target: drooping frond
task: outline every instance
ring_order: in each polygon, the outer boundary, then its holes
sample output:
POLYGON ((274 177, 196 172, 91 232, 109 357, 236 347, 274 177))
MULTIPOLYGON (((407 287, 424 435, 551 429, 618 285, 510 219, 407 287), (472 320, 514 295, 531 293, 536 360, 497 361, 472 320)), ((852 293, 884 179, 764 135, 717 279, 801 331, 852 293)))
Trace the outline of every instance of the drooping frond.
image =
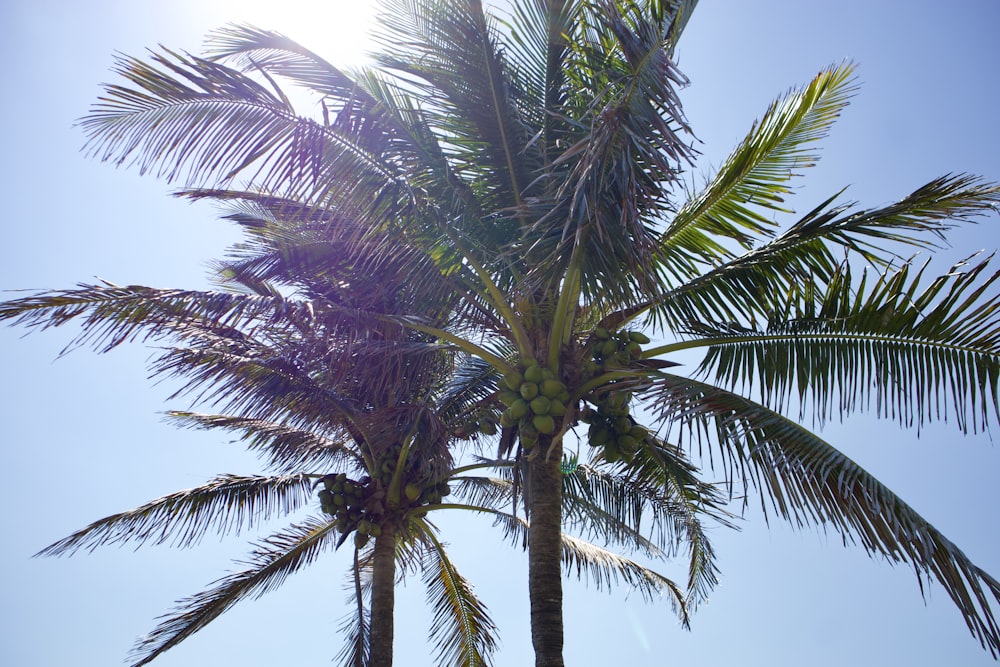
POLYGON ((345 616, 339 629, 344 638, 344 645, 335 659, 341 667, 368 667, 370 659, 371 613, 371 558, 359 558, 359 549, 355 546, 353 565, 349 574, 349 583, 347 587, 350 592, 347 599, 351 611, 345 616))
POLYGON ((841 417, 856 410, 872 409, 880 416, 895 419, 906 426, 952 417, 963 431, 984 429, 1000 416, 1000 297, 990 289, 999 282, 1000 273, 987 274, 989 259, 971 266, 961 263, 922 287, 924 267, 911 277, 909 264, 882 274, 870 284, 866 275, 855 288, 847 268, 835 275, 826 291, 813 300, 793 296, 784 312, 774 313, 768 326, 759 331, 706 329, 700 332, 710 346, 701 369, 716 374, 716 381, 728 386, 747 388, 758 382, 765 401, 781 406, 790 395, 811 400, 821 418, 838 409, 841 417))
MULTIPOLYGON (((654 601, 666 596, 684 626, 688 625, 689 618, 683 591, 670 579, 633 560, 562 532, 561 538, 563 567, 567 575, 576 573, 577 577, 591 582, 600 590, 604 587, 612 589, 620 585, 626 585, 639 592, 647 601, 654 601)), ((505 512, 489 510, 498 526, 503 530, 506 537, 517 543, 522 543, 527 532, 528 523, 525 519, 505 512)))
POLYGON ((808 430, 765 407, 733 393, 683 377, 663 374, 652 391, 662 418, 719 466, 731 483, 743 484, 745 492, 758 492, 765 515, 770 509, 795 526, 814 525, 837 532, 846 542, 859 542, 869 555, 879 555, 894 563, 908 563, 914 568, 923 591, 925 579, 938 581, 957 606, 971 632, 996 658, 1000 649, 1000 629, 994 609, 1000 606, 1000 583, 972 563, 963 552, 902 500, 852 460, 808 430))
POLYGON ((273 518, 292 513, 310 502, 313 479, 304 473, 275 477, 222 475, 201 486, 170 494, 134 509, 101 519, 40 551, 39 556, 71 555, 81 549, 92 550, 100 546, 132 543, 140 546, 147 543, 187 547, 197 544, 207 532, 212 531, 220 535, 235 534, 273 518))
POLYGON ((298 428, 276 422, 230 415, 205 414, 182 411, 169 411, 166 416, 181 426, 208 430, 219 428, 240 433, 240 439, 245 442, 250 450, 258 452, 267 462, 268 467, 285 474, 305 468, 313 469, 350 468, 363 465, 363 461, 352 446, 353 442, 332 440, 309 429, 298 428))
POLYGON ((705 522, 730 527, 734 526, 721 508, 723 498, 717 489, 697 479, 694 468, 672 448, 658 443, 640 448, 632 464, 616 466, 613 472, 585 465, 579 466, 575 472, 564 476, 564 520, 591 539, 600 538, 606 543, 641 551, 651 558, 671 558, 682 553, 688 554, 687 603, 691 609, 706 598, 718 582, 718 569, 705 522))
POLYGON ((175 612, 169 615, 150 633, 139 640, 133 650, 133 667, 140 667, 201 629, 242 599, 258 597, 280 586, 286 578, 314 560, 336 540, 337 532, 334 523, 309 519, 303 523, 294 525, 267 538, 258 544, 247 562, 248 568, 216 581, 212 588, 180 601, 175 612))
POLYGON ((651 540, 645 536, 644 516, 647 511, 652 511, 657 499, 647 495, 612 475, 587 465, 580 465, 573 473, 563 475, 563 521, 565 525, 583 533, 591 540, 600 539, 605 544, 615 544, 642 551, 646 556, 660 558, 664 556, 663 549, 670 549, 669 541, 665 540, 662 531, 651 540))
POLYGON ((662 499, 653 508, 658 527, 665 524, 671 528, 676 553, 688 553, 687 605, 692 613, 700 603, 706 600, 718 582, 718 568, 705 521, 733 529, 737 528, 731 515, 723 509, 723 494, 716 486, 702 481, 698 476, 701 471, 695 468, 682 453, 680 448, 663 442, 656 438, 650 438, 636 454, 632 464, 622 474, 631 484, 658 491, 662 499))
POLYGON ((493 664, 492 655, 498 644, 495 627, 484 604, 476 597, 469 582, 460 574, 431 530, 426 530, 427 543, 422 564, 424 582, 427 588, 427 601, 434 611, 429 635, 438 650, 437 661, 440 666, 485 667, 493 664))
POLYGON ((685 627, 690 624, 683 591, 673 581, 635 561, 582 540, 563 534, 562 539, 564 564, 569 571, 575 570, 578 578, 591 580, 599 590, 604 586, 612 590, 623 583, 642 593, 643 597, 652 602, 665 596, 685 627))

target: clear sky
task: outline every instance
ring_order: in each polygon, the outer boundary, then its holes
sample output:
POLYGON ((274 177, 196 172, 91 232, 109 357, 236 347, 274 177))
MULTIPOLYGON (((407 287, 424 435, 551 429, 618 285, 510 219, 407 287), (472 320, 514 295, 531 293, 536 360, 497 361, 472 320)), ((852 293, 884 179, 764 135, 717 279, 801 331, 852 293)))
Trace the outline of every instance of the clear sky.
MULTIPOLYGON (((137 344, 101 357, 84 349, 55 361, 70 332, 57 331, 21 338, 22 331, 1 329, 0 414, 5 425, 0 454, 0 536, 0 664, 13 666, 119 665, 136 637, 153 627, 155 617, 229 571, 246 552, 245 539, 207 540, 195 550, 109 548, 67 559, 31 559, 37 550, 98 518, 227 472, 253 474, 257 463, 220 435, 175 431, 158 413, 188 404, 165 401, 171 387, 146 379, 150 350, 137 344)), ((204 34, 233 20, 282 31, 339 64, 360 60, 369 6, 364 2, 237 1, 9 0, 0 6, 0 56, 5 68, 0 143, 4 243, 0 244, 0 289, 61 288, 96 278, 166 287, 205 287, 205 265, 234 238, 211 208, 175 201, 167 184, 81 155, 82 133, 72 125, 95 99, 116 50, 136 55, 157 44, 197 52, 204 34)), ((887 203, 943 173, 965 171, 1000 180, 1000 132, 997 127, 1000 4, 995 0, 844 0, 836 3, 793 0, 702 0, 678 50, 681 68, 693 81, 681 97, 704 152, 695 177, 717 166, 775 95, 806 81, 827 63, 857 61, 862 89, 826 142, 823 161, 802 180, 795 206, 800 212, 848 184, 848 196, 870 206, 887 203)), ((716 532, 723 581, 688 633, 679 628, 667 604, 649 605, 622 592, 600 592, 572 579, 566 583, 567 663, 573 665, 709 664, 717 666, 996 665, 974 640, 943 590, 932 586, 925 606, 911 570, 890 567, 813 530, 798 532, 750 513, 740 533, 716 532)), ((872 471, 995 576, 999 576, 1000 453, 987 436, 963 437, 951 424, 920 435, 861 417, 824 429, 824 436, 872 471)), ((349 553, 333 553, 261 600, 245 602, 154 663, 158 665, 326 665, 337 652, 349 553)), ((525 559, 477 521, 441 521, 455 561, 492 611, 502 633, 501 667, 530 664, 525 559)), ((419 576, 412 576, 398 598, 396 663, 404 667, 431 665, 424 639, 428 621, 419 576)), ((954 237, 953 258, 1000 246, 996 217, 954 237)), ((682 579, 683 566, 669 563, 662 569, 682 579)))

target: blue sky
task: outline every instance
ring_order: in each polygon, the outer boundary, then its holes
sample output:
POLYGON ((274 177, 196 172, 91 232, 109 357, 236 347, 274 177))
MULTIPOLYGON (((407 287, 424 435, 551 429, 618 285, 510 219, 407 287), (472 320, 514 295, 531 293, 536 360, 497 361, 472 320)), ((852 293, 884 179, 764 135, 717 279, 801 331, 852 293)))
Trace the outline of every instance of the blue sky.
MULTIPOLYGON (((171 386, 147 379, 148 348, 135 344, 101 357, 85 349, 55 360, 69 338, 65 330, 33 335, 2 328, 0 346, 6 380, 0 387, 0 414, 6 426, 0 456, 3 548, 0 552, 0 665, 120 664, 132 644, 177 599, 195 593, 226 573, 246 551, 244 539, 207 540, 195 550, 109 548, 67 559, 32 559, 30 554, 91 521, 226 472, 253 474, 257 462, 218 435, 177 431, 161 421, 160 412, 188 404, 165 401, 171 386)), ((278 29, 339 64, 359 58, 366 2, 183 2, 15 0, 0 7, 0 53, 7 64, 0 130, 0 164, 6 217, 0 255, 0 289, 60 288, 97 278, 166 287, 205 287, 205 265, 232 240, 232 230, 216 220, 212 208, 173 200, 164 182, 81 155, 82 133, 72 125, 96 98, 115 51, 137 54, 157 44, 196 52, 205 33, 232 20, 278 29)), ((803 179, 793 205, 801 212, 841 188, 865 206, 885 204, 944 172, 972 172, 1000 181, 1000 134, 996 126, 999 4, 993 0, 938 2, 847 0, 838 3, 750 0, 719 2, 702 0, 678 50, 681 68, 693 81, 681 97, 704 152, 695 179, 719 163, 776 95, 806 81, 823 66, 848 59, 858 63, 861 90, 826 142, 822 162, 803 179)), ((566 581, 567 662, 571 665, 688 663, 783 666, 997 664, 974 641, 942 589, 932 586, 925 606, 912 571, 890 567, 811 529, 798 532, 750 512, 739 534, 719 529, 715 537, 724 579, 711 600, 695 617, 691 633, 680 630, 668 607, 566 581)), ((963 437, 951 423, 920 434, 858 416, 822 434, 889 485, 988 571, 1000 576, 998 449, 987 436, 963 437)), ((239 664, 252 667, 276 664, 326 665, 338 650, 348 553, 332 554, 260 601, 245 602, 153 664, 162 665, 239 664)), ((500 667, 529 664, 525 559, 476 521, 441 521, 456 563, 476 587, 503 632, 500 667)), ((399 593, 397 665, 430 665, 421 581, 414 575, 399 593)), ((997 216, 954 236, 949 259, 1000 246, 997 216)), ((680 578, 683 566, 667 564, 664 570, 680 578)))

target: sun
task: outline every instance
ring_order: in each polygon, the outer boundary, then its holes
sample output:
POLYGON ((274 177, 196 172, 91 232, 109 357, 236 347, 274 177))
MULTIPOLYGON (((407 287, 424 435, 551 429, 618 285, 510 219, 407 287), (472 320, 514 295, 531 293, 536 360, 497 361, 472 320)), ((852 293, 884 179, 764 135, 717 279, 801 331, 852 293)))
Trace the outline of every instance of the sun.
POLYGON ((378 3, 366 0, 211 0, 195 0, 190 3, 189 13, 197 16, 198 22, 210 24, 216 29, 228 24, 250 24, 256 27, 279 32, 318 54, 336 67, 352 67, 366 63, 366 54, 373 49, 370 37, 378 3))

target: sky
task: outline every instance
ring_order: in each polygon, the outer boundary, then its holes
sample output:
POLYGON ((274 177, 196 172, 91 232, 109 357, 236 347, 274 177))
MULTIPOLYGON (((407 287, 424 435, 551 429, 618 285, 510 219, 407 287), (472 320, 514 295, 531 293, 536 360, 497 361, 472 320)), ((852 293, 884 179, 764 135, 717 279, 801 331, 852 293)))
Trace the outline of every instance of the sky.
MULTIPOLYGON (((256 534, 205 542, 193 549, 109 547, 63 559, 32 559, 36 551, 94 520, 225 473, 258 473, 257 461, 219 434, 178 431, 161 419, 165 409, 189 407, 185 401, 167 402, 171 386, 148 378, 149 347, 130 345, 101 356, 86 348, 59 357, 72 332, 60 330, 32 334, 0 328, 0 415, 6 428, 0 449, 0 540, 0 665, 38 667, 121 664, 131 646, 177 599, 196 593, 235 567, 256 534)), ((176 201, 168 184, 85 156, 77 120, 95 100, 116 52, 138 54, 158 44, 197 53, 204 34, 229 22, 246 22, 283 32, 340 65, 362 62, 370 7, 366 2, 238 1, 12 0, 0 6, 0 57, 6 64, 0 127, 0 169, 5 215, 0 253, 0 290, 65 288, 100 277, 121 284, 206 288, 206 267, 235 237, 211 207, 176 201)), ((692 80, 681 96, 703 152, 693 175, 697 183, 712 172, 774 97, 843 59, 857 63, 860 91, 825 142, 822 161, 800 183, 793 205, 801 213, 839 189, 866 206, 886 204, 945 172, 970 172, 1000 181, 1000 133, 997 123, 1000 5, 995 0, 907 1, 702 0, 677 50, 680 69, 692 80)), ((685 632, 664 603, 650 605, 623 591, 599 591, 572 578, 565 583, 567 665, 700 663, 751 666, 992 665, 941 588, 932 585, 923 599, 912 571, 877 560, 813 529, 798 531, 749 511, 740 531, 713 531, 722 582, 685 632)), ((1000 576, 1000 487, 995 482, 1000 454, 988 435, 963 436, 954 424, 932 426, 920 434, 857 415, 846 424, 829 424, 821 433, 898 493, 987 571, 1000 576)), ((349 553, 329 554, 274 593, 241 604, 152 664, 327 665, 339 649, 349 553)), ((452 557, 494 615, 503 639, 495 664, 505 667, 531 663, 525 555, 509 547, 481 520, 448 518, 439 522, 452 557)), ((433 665, 425 638, 429 620, 419 576, 410 576, 398 593, 396 663, 404 667, 433 665)), ((1000 247, 996 216, 955 235, 946 260, 1000 247)), ((667 563, 662 571, 682 579, 683 564, 667 563)))

